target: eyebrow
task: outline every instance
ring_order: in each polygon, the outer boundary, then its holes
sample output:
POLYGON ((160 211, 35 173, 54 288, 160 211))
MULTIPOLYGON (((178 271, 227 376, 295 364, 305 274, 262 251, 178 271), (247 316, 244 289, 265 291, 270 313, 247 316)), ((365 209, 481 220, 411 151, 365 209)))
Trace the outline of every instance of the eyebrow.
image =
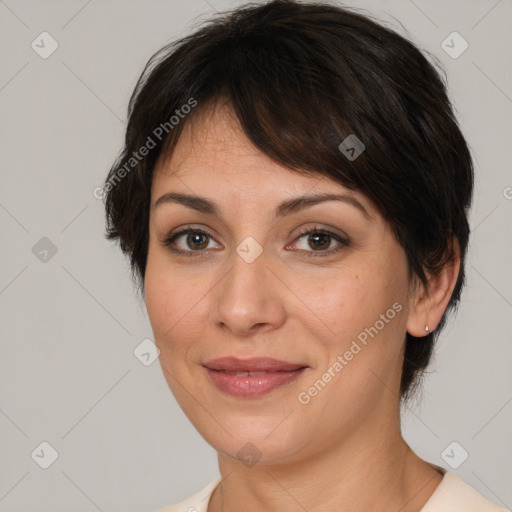
MULTIPOLYGON (((303 209, 328 201, 339 201, 353 206, 359 210, 367 219, 371 219, 372 217, 360 202, 350 195, 342 194, 319 193, 313 195, 301 196, 289 199, 279 204, 274 213, 275 217, 283 217, 297 212, 303 209)), ((205 214, 216 216, 221 216, 221 209, 217 203, 204 197, 173 192, 169 192, 161 196, 154 204, 155 209, 162 204, 167 203, 177 203, 205 214)))

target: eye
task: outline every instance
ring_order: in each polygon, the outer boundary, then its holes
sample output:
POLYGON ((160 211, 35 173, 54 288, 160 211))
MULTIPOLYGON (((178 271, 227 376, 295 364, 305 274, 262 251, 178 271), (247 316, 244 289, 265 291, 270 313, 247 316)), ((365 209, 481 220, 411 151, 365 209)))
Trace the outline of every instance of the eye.
MULTIPOLYGON (((294 243, 299 245, 298 250, 303 253, 308 257, 326 257, 338 252, 344 248, 349 246, 349 242, 347 238, 326 229, 313 226, 300 232, 294 243)), ((190 257, 206 255, 209 250, 216 249, 209 244, 213 241, 213 236, 202 230, 188 226, 179 231, 169 234, 162 243, 170 249, 174 253, 190 257)))
POLYGON ((188 256, 201 256, 206 249, 213 249, 209 247, 210 243, 213 239, 211 235, 204 231, 187 226, 187 227, 167 236, 163 242, 164 245, 169 247, 172 252, 188 256))
POLYGON ((293 242, 299 246, 299 251, 303 251, 307 257, 323 257, 331 255, 349 246, 349 240, 338 234, 328 230, 314 226, 305 230, 301 231, 296 239, 297 240, 302 242, 293 242), (332 246, 333 242, 338 244, 333 249, 332 246))

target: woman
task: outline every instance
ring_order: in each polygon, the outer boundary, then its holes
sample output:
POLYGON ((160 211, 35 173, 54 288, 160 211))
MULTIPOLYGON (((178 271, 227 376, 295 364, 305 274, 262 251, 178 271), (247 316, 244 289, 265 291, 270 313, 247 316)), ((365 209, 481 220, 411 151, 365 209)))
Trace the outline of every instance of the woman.
POLYGON ((237 9, 157 53, 148 63, 131 98, 125 146, 105 184, 108 238, 119 240, 143 293, 166 380, 180 406, 205 440, 217 450, 221 478, 167 511, 368 510, 422 512, 501 510, 453 474, 420 458, 401 437, 399 408, 416 390, 448 313, 460 299, 469 231, 467 216, 473 189, 473 168, 468 148, 454 118, 445 88, 435 69, 411 43, 362 15, 331 5, 277 0, 237 9))

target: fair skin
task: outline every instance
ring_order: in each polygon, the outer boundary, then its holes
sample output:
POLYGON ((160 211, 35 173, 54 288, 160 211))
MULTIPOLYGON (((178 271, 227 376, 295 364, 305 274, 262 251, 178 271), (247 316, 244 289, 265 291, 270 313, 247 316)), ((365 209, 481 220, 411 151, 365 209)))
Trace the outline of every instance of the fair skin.
POLYGON ((458 259, 429 281, 428 289, 408 279, 406 256, 387 223, 366 196, 318 174, 303 175, 281 166, 254 147, 242 132, 230 110, 221 104, 219 108, 186 124, 172 156, 158 158, 152 181, 148 256, 145 279, 145 300, 166 381, 181 407, 203 438, 217 450, 222 483, 213 493, 207 512, 243 511, 326 511, 420 511, 443 478, 435 468, 419 458, 401 436, 399 391, 405 335, 424 336, 426 324, 434 331, 448 303, 459 269, 458 259), (308 366, 296 380, 260 397, 234 397, 214 387, 203 363, 212 359, 232 355, 241 358, 264 356, 308 366), (364 329, 374 325, 395 304, 397 311, 360 350, 322 389, 305 404, 298 400, 299 393, 307 391, 351 346, 364 329), (281 202, 300 196, 322 193, 342 195, 350 198, 342 201, 328 200, 278 217, 274 212, 281 202), (218 204, 217 214, 202 212, 174 201, 155 201, 170 192, 203 197, 218 204), (250 264, 235 250, 250 235, 264 251, 250 264), (320 239, 321 250, 300 230, 316 227, 348 239, 348 246, 329 236, 320 239), (239 452, 248 442, 257 447, 255 465, 245 464, 239 452), (188 227, 208 234, 179 235, 170 247, 163 244, 168 234, 188 227), (173 252, 171 247, 192 253, 191 257, 173 252))

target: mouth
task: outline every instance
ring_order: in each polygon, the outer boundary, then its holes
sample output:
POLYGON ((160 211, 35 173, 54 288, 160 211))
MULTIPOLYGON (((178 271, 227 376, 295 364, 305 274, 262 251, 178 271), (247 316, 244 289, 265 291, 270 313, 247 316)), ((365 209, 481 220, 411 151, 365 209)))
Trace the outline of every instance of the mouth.
POLYGON ((269 358, 263 358, 239 359, 232 356, 213 360, 203 364, 213 383, 220 391, 236 397, 251 398, 260 397, 296 380, 308 367, 307 365, 291 363, 269 358))
POLYGON ((212 371, 216 371, 224 373, 228 375, 243 376, 247 376, 264 375, 272 372, 264 371, 236 371, 218 370, 214 370, 212 371))
POLYGON ((217 371, 222 371, 230 373, 235 372, 262 373, 285 371, 292 371, 308 366, 304 364, 296 364, 270 358, 262 357, 245 359, 241 359, 231 356, 215 359, 202 364, 209 369, 217 371))

